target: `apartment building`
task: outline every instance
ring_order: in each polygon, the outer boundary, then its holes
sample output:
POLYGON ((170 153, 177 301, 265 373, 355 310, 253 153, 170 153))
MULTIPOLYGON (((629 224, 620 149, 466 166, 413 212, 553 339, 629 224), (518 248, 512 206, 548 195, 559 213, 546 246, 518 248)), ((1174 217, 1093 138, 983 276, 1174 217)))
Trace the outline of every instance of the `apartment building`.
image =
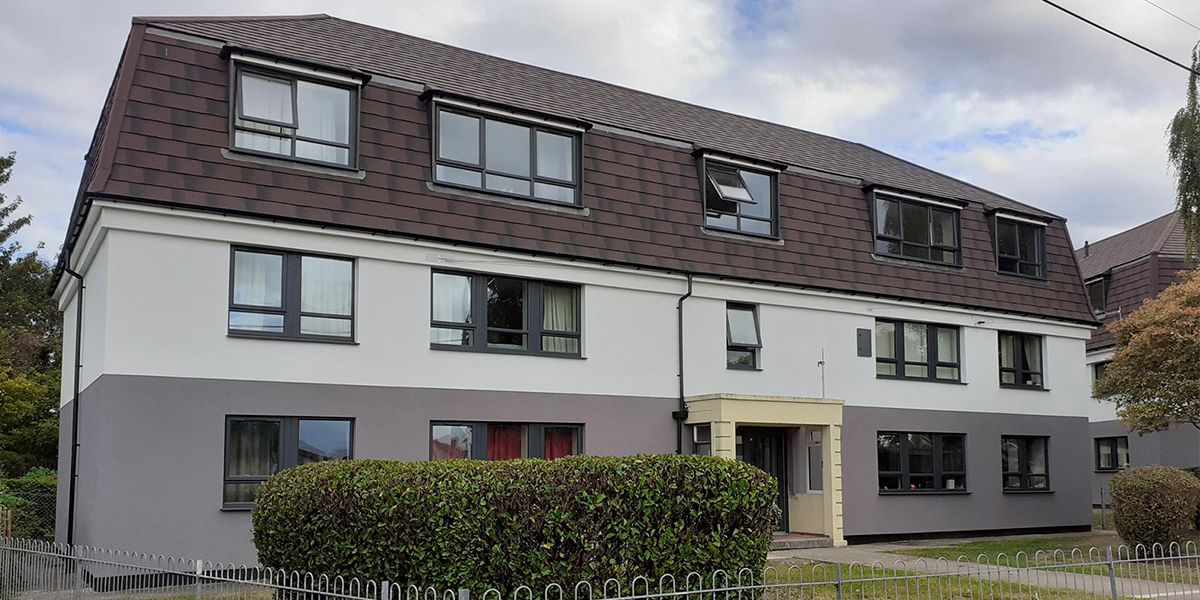
MULTIPOLYGON (((1125 316, 1178 280, 1178 273, 1189 268, 1186 256, 1186 237, 1178 211, 1077 249, 1076 254, 1096 318, 1106 325, 1125 316)), ((1157 433, 1142 435, 1132 432, 1117 419, 1114 404, 1094 398, 1090 417, 1093 442, 1093 503, 1099 505, 1108 498, 1107 485, 1113 475, 1130 466, 1165 465, 1187 468, 1200 466, 1200 432, 1191 426, 1179 426, 1157 433)), ((1087 345, 1087 362, 1094 381, 1100 377, 1113 354, 1116 342, 1105 326, 1095 330, 1087 345)))
POLYGON ((754 463, 779 479, 780 530, 823 535, 829 543, 962 532, 1086 529, 1090 523, 1091 452, 1083 355, 1094 323, 1063 218, 864 146, 322 15, 293 17, 135 19, 90 151, 67 238, 57 294, 66 322, 64 368, 59 536, 65 540, 228 561, 254 561, 249 512, 257 485, 283 467, 325 459, 557 458, 569 454, 706 453, 754 463))

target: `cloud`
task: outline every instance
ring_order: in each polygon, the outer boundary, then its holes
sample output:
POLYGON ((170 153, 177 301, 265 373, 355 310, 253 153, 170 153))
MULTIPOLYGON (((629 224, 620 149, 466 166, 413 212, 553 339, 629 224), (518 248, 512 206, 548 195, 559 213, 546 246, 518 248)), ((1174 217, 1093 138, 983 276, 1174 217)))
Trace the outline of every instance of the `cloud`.
MULTIPOLYGON (((18 150, 16 173, 5 193, 23 196, 36 224, 21 236, 26 245, 41 239, 56 247, 61 241, 87 146, 134 14, 273 14, 322 12, 534 64, 862 142, 1068 217, 1076 243, 1129 227, 1167 212, 1173 205, 1173 189, 1165 167, 1163 128, 1183 99, 1186 73, 1038 2, 1005 0, 913 0, 881 3, 874 0, 668 0, 650 5, 640 0, 608 0, 597 4, 546 0, 328 3, 311 0, 125 0, 84 3, 53 0, 14 3, 0 22, 0 53, 7 61, 0 73, 0 151, 18 150)), ((1198 33, 1143 3, 1068 1, 1066 5, 1184 62, 1198 33)), ((1167 8, 1197 22, 1200 12, 1179 0, 1160 0, 1167 8)))

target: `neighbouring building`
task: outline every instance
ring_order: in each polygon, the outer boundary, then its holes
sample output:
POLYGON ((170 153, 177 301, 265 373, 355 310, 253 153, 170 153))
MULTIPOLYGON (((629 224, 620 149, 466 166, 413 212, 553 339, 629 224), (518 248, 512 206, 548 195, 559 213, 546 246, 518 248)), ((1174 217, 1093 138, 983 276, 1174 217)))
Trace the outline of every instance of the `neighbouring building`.
POLYGON ((374 457, 406 460, 696 452, 751 461, 780 479, 781 531, 817 533, 831 542, 965 532, 1088 528, 1092 477, 1084 353, 1094 322, 1063 218, 858 144, 320 15, 293 17, 135 19, 93 142, 66 241, 57 297, 65 314, 60 536, 76 542, 222 560, 253 561, 249 512, 257 485, 279 469, 313 460, 374 457), (71 367, 80 331, 79 378, 71 367))
MULTIPOLYGON (((1189 267, 1186 258, 1186 237, 1179 214, 1174 212, 1076 250, 1076 255, 1095 316, 1105 325, 1128 314, 1178 280, 1178 274, 1189 267)), ((1125 427, 1116 417, 1114 404, 1094 398, 1090 417, 1093 442, 1093 503, 1098 505, 1108 497, 1108 482, 1114 474, 1130 466, 1167 465, 1187 468, 1200 466, 1200 431, 1190 425, 1173 427, 1166 431, 1141 436, 1125 427)), ((1087 362, 1093 383, 1099 377, 1112 357, 1116 341, 1104 326, 1095 330, 1087 345, 1087 362)))

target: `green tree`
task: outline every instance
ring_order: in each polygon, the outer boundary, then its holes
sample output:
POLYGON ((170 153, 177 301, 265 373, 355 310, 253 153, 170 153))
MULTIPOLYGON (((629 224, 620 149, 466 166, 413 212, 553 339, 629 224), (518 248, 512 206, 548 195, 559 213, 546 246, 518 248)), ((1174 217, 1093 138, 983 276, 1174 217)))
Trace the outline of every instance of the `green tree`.
POLYGON ((1197 73, 1200 69, 1200 42, 1193 48, 1191 66, 1185 104, 1172 119, 1167 129, 1169 163, 1176 179, 1176 200, 1186 235, 1188 259, 1196 257, 1200 248, 1200 84, 1197 73))
POLYGON ((1109 323, 1108 327, 1117 342, 1112 361, 1094 387, 1094 396, 1116 402, 1118 418, 1140 433, 1164 430, 1174 424, 1190 424, 1200 429, 1200 270, 1181 274, 1182 280, 1168 288, 1123 319, 1109 323))
MULTIPOLYGON (((10 199, 0 192, 0 477, 19 476, 34 467, 54 467, 56 463, 61 334, 61 319, 50 293, 53 282, 53 270, 39 255, 42 245, 27 253, 14 237, 33 220, 30 216, 16 216, 22 202, 19 197, 10 199)), ((0 187, 9 182, 15 162, 15 154, 0 156, 0 187)))

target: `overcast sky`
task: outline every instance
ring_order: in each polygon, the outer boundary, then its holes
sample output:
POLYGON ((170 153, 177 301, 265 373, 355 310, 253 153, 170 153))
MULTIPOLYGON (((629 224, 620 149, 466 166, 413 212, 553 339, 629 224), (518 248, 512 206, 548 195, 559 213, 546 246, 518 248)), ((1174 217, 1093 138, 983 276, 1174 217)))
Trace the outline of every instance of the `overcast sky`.
MULTIPOLYGON (((1171 211, 1175 199, 1165 157, 1165 125, 1184 100, 1186 72, 1073 19, 1038 0, 805 0, 793 2, 714 2, 707 0, 499 1, 477 0, 396 1, 226 0, 8 0, 0 20, 0 152, 17 151, 15 175, 3 192, 22 196, 35 222, 21 239, 28 246, 43 240, 52 251, 61 244, 87 147, 134 15, 275 14, 327 13, 504 57, 861 142, 1067 217, 1075 244, 1092 241, 1171 211)), ((1062 4, 1186 64, 1200 31, 1141 0, 1058 0, 1062 4)), ((1200 4, 1192 0, 1153 0, 1185 20, 1200 25, 1200 4)))

